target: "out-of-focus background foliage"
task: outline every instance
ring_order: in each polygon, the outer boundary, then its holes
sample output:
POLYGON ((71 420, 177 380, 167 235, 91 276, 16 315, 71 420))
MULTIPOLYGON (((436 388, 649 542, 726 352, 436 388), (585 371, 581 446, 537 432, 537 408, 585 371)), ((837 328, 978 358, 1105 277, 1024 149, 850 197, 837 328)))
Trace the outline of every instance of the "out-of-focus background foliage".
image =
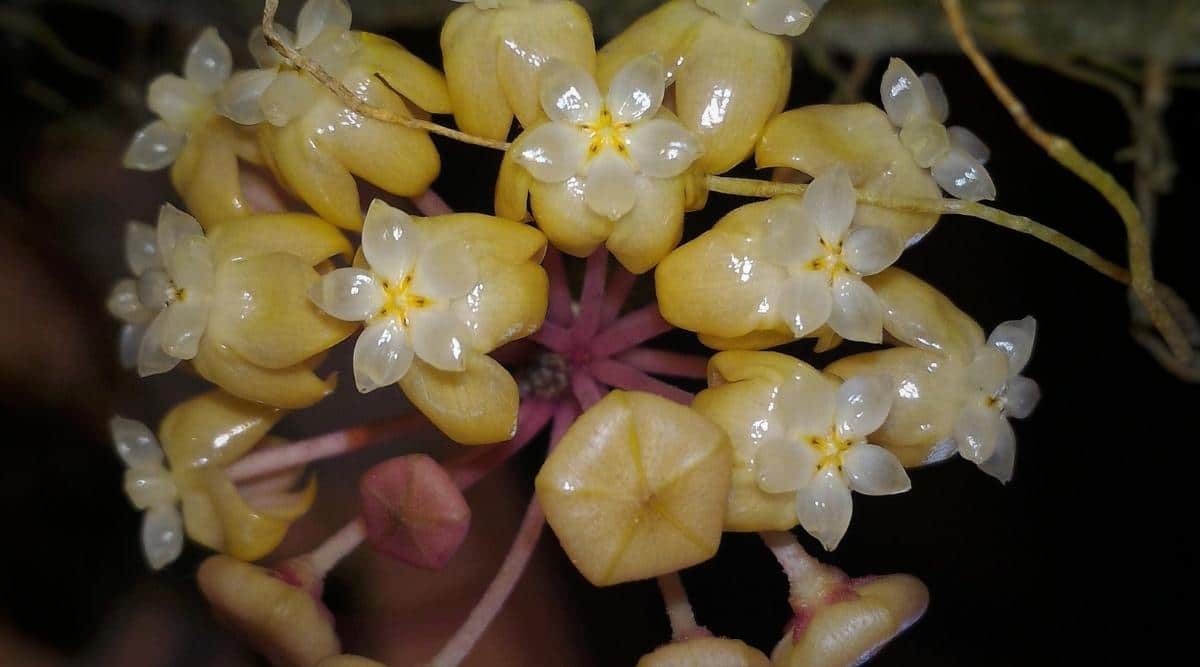
MULTIPOLYGON (((178 70, 188 43, 206 25, 216 25, 246 65, 244 40, 262 8, 256 0, 8 0, 0 4, 0 410, 7 433, 0 475, 0 665, 248 665, 257 663, 211 621, 195 591, 194 571, 203 554, 194 548, 163 574, 149 575, 136 548, 137 517, 120 494, 120 468, 106 441, 104 422, 113 411, 155 422, 172 403, 203 388, 185 376, 138 382, 114 366, 115 327, 101 308, 109 284, 123 273, 120 235, 125 219, 151 220, 162 201, 176 201, 164 175, 121 170, 120 154, 132 131, 150 118, 142 100, 145 85, 159 73, 178 70)), ((1196 389, 1161 370, 1129 337, 1124 290, 1038 243, 973 221, 949 219, 900 262, 940 287, 987 327, 1031 312, 1040 320, 1039 346, 1028 372, 1044 386, 1045 400, 1031 421, 1018 427, 1020 455, 1015 483, 1004 489, 960 460, 913 474, 914 491, 888 499, 858 498, 851 533, 831 560, 852 573, 911 571, 929 583, 934 598, 928 617, 878 658, 878 665, 1003 665, 1112 654, 1138 646, 1144 663, 1171 656, 1190 639, 1190 619, 1167 610, 1195 599, 1195 548, 1188 539, 1194 506, 1196 389)), ((1200 3, 1193 0, 967 0, 970 19, 1005 76, 1045 126, 1068 136, 1129 187, 1157 224, 1159 277, 1196 305, 1194 218, 1200 132, 1200 3)), ((936 0, 832 0, 799 43, 791 105, 879 98, 875 88, 887 56, 897 55, 944 78, 955 122, 968 126, 992 143, 1000 206, 1053 225, 1120 262, 1125 256, 1120 224, 1095 194, 1051 162, 1020 134, 949 39, 936 0)), ((416 664, 458 624, 489 579, 517 523, 540 452, 533 450, 508 474, 483 485, 468 496, 476 510, 471 541, 447 572, 431 578, 362 552, 335 573, 327 595, 349 647, 399 665, 416 664)), ((652 583, 591 590, 571 569, 549 536, 534 567, 471 665, 627 665, 667 636, 666 623, 652 583)), ((782 578, 753 536, 729 536, 716 560, 685 573, 702 624, 765 648, 773 644, 787 615, 782 578)), ((436 25, 455 3, 437 1, 352 0, 358 26, 390 34, 430 62, 439 62, 436 25)), ((291 554, 312 546, 356 511, 353 479, 382 452, 320 467, 322 500, 283 546, 291 554)), ((439 141, 446 167, 436 188, 457 208, 488 212, 496 154, 439 141)), ((284 422, 283 433, 300 438, 407 408, 395 391, 364 398, 345 387, 330 403, 284 422)), ((588 0, 600 43, 653 4, 653 0, 588 0)), ((705 212, 688 218, 693 235, 742 201, 717 195, 705 212)), ((426 435, 393 447, 448 452, 448 445, 426 435)), ((280 18, 290 22, 300 3, 284 0, 280 18)), ((819 365, 830 361, 798 346, 795 352, 819 365)), ((680 334, 668 341, 684 348, 695 344, 680 334)))

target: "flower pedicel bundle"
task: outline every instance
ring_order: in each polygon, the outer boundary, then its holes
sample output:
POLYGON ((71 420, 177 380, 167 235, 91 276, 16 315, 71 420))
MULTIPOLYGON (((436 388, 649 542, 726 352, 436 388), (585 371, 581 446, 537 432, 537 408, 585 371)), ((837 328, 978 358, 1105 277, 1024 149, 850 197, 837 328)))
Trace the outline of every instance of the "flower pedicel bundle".
MULTIPOLYGON (((882 105, 822 105, 784 110, 791 82, 791 40, 818 20, 822 2, 795 0, 669 0, 597 50, 587 12, 570 0, 460 0, 441 31, 445 75, 383 36, 355 31, 346 0, 307 0, 294 33, 274 22, 278 1, 269 0, 249 46, 257 67, 235 71, 230 49, 210 27, 190 47, 181 76, 165 75, 151 83, 147 103, 157 117, 134 136, 124 164, 144 171, 166 168, 188 212, 164 204, 155 226, 129 222, 124 242, 131 276, 114 286, 108 308, 122 323, 122 359, 144 376, 188 368, 216 387, 171 409, 156 430, 119 416, 111 424, 130 502, 145 513, 141 543, 152 568, 167 567, 190 541, 217 552, 201 566, 197 582, 217 613, 275 665, 349 667, 380 664, 344 651, 320 597, 323 576, 360 544, 413 566, 438 569, 453 557, 470 527, 471 510, 462 493, 548 429, 551 446, 514 545, 472 617, 428 664, 459 665, 505 600, 547 524, 582 575, 598 587, 657 578, 672 626, 673 640, 642 658, 639 665, 850 665, 868 658, 920 617, 929 603, 925 585, 908 574, 853 579, 807 554, 790 530, 797 526, 831 552, 852 527, 853 493, 884 496, 910 490, 909 469, 961 455, 1004 483, 1014 475, 1017 440, 1008 419, 1029 417, 1039 398, 1038 384, 1021 374, 1034 352, 1034 317, 1001 323, 990 333, 933 287, 894 264, 947 213, 963 213, 1031 232, 1120 280, 1130 274, 1032 222, 979 204, 996 197, 983 142, 964 128, 944 126, 950 108, 938 80, 893 59, 881 84, 882 105), (724 531, 758 532, 787 575, 793 615, 770 654, 698 626, 676 572, 714 556, 724 531), (402 436, 426 422, 469 450, 442 463, 420 454, 385 460, 361 479, 363 513, 308 554, 264 568, 249 563, 269 556, 314 502, 317 483, 306 464, 402 436), (269 434, 285 411, 311 407, 335 389, 336 374, 323 370, 328 351, 354 338, 351 374, 359 392, 401 390, 418 413, 290 444, 269 434), (454 212, 429 188, 441 167, 430 133, 505 152, 495 185, 495 214, 454 212), (306 210, 271 211, 244 195, 245 165, 264 167, 306 210), (764 199, 742 205, 680 247, 687 212, 704 208, 709 191, 764 199), (807 338, 824 352, 850 340, 878 346, 819 368, 770 348, 807 338), (644 345, 678 326, 718 353, 700 356, 644 345), (719 176, 750 157, 785 178, 778 182, 719 176), (657 303, 624 307, 640 275, 654 272, 657 303), (568 286, 567 257, 585 258, 579 294, 568 286), (392 196, 361 205, 359 180, 392 196), (669 382, 670 378, 708 383, 696 396, 669 382)), ((1135 265, 1134 288, 1170 343, 1177 333, 1135 265)))

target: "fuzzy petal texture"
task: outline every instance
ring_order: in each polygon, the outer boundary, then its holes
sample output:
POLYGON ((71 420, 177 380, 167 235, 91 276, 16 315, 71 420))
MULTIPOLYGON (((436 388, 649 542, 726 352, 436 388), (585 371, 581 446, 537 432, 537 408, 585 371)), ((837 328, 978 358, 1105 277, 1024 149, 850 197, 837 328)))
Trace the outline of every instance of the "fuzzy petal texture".
POLYGON ((417 358, 401 382, 401 387, 411 402, 451 439, 466 445, 491 444, 509 439, 514 434, 519 397, 516 381, 498 362, 483 354, 467 352, 463 371, 442 371, 417 358))
MULTIPOLYGON (((758 144, 756 158, 759 168, 786 167, 815 177, 835 167, 847 167, 855 188, 863 192, 881 196, 933 199, 940 198, 940 190, 927 170, 916 164, 909 149, 901 143, 896 131, 883 111, 870 104, 851 105, 815 105, 789 111, 773 118, 767 125, 758 144)), ((905 213, 863 205, 857 207, 854 219, 856 227, 879 227, 893 230, 907 247, 921 238, 937 223, 938 215, 905 213)))

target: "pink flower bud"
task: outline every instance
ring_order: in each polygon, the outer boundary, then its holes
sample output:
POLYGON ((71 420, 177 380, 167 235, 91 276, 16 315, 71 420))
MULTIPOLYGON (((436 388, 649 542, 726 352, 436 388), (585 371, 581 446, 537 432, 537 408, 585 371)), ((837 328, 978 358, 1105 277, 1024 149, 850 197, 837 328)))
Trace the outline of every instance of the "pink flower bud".
POLYGON ((441 569, 457 551, 465 538, 470 524, 470 509, 460 491, 446 471, 429 456, 419 454, 395 458, 381 463, 364 475, 359 484, 363 505, 362 512, 371 546, 376 550, 413 566, 431 569, 441 569))

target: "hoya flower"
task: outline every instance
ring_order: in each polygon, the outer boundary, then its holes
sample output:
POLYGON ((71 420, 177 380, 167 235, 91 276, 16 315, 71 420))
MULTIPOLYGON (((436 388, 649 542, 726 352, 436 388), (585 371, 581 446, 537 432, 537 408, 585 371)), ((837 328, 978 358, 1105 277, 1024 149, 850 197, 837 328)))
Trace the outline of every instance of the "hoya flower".
POLYGON ((710 388, 698 395, 692 407, 726 430, 734 447, 733 488, 730 492, 726 528, 730 530, 776 530, 789 528, 797 522, 829 550, 835 549, 848 528, 852 511, 851 490, 868 495, 889 495, 907 491, 911 484, 903 467, 891 452, 866 440, 884 423, 892 404, 892 381, 884 376, 858 376, 839 383, 798 360, 777 353, 732 351, 717 354, 710 363, 710 388))
POLYGON ((585 10, 573 0, 455 0, 464 4, 448 16, 441 31, 441 44, 448 88, 457 126, 468 133, 497 140, 507 139, 514 116, 524 128, 546 120, 538 95, 538 81, 542 67, 551 60, 569 62, 591 72, 595 65, 595 49, 591 22, 585 10))
POLYGON ((686 174, 700 151, 698 140, 661 107, 665 86, 661 62, 653 55, 633 60, 613 79, 605 98, 586 69, 556 60, 543 67, 540 86, 542 106, 550 120, 527 130, 512 146, 501 169, 496 192, 496 213, 511 219, 524 219, 527 199, 531 199, 533 216, 555 247, 571 255, 585 257, 604 243, 620 263, 635 274, 652 269, 681 239, 686 196, 686 174))
POLYGON ((598 79, 603 85, 614 79, 618 71, 630 61, 648 53, 657 53, 665 59, 668 79, 674 83, 674 109, 683 125, 699 136, 705 150, 698 160, 698 168, 705 173, 723 173, 749 157, 767 121, 784 109, 791 83, 792 46, 787 37, 805 32, 813 16, 813 3, 796 0, 671 0, 635 22, 598 52, 597 66, 598 79))
POLYGON ((110 425, 113 440, 118 454, 127 467, 124 484, 126 495, 136 508, 144 512, 141 534, 142 549, 151 567, 157 571, 177 559, 183 548, 183 520, 178 508, 178 492, 169 471, 163 465, 165 460, 162 449, 152 432, 142 423, 115 416, 110 425))
MULTIPOLYGON (((756 161, 759 169, 772 168, 797 172, 815 178, 833 169, 847 169, 856 190, 881 197, 936 199, 941 197, 941 192, 928 170, 918 165, 910 152, 900 140, 887 115, 876 106, 868 104, 848 105, 813 105, 788 111, 772 119, 764 129, 756 151, 756 161)), ((893 232, 908 246, 917 242, 932 229, 938 220, 938 215, 910 213, 860 204, 855 211, 855 226, 887 229, 893 232)))
POLYGON ((929 170, 939 186, 953 197, 970 201, 991 200, 996 196, 995 186, 984 165, 990 156, 988 148, 978 137, 965 128, 957 126, 947 129, 944 124, 949 114, 949 106, 940 81, 931 74, 917 75, 903 60, 892 58, 881 82, 883 104, 893 125, 900 129, 900 140, 911 152, 918 165, 929 170))
POLYGON ((239 160, 257 164, 262 162, 258 148, 252 136, 220 116, 217 111, 217 100, 229 80, 232 69, 231 51, 213 27, 205 29, 189 48, 183 68, 184 77, 166 73, 153 80, 148 88, 147 105, 159 118, 138 130, 124 154, 123 163, 127 168, 154 171, 171 166, 170 176, 173 185, 202 224, 209 227, 231 218, 247 215, 250 211, 239 180, 239 160))
POLYGON ((679 404, 653 394, 613 390, 578 418, 551 452, 535 479, 536 497, 565 552, 584 577, 599 587, 671 573, 711 558, 719 546, 730 479, 730 455, 728 437, 708 419, 679 404))
POLYGON ((840 338, 876 343, 882 340, 882 308, 873 290, 862 279, 888 268, 904 250, 900 238, 890 229, 855 225, 856 193, 846 172, 833 169, 813 181, 803 198, 783 197, 735 210, 708 232, 672 253, 656 270, 658 301, 664 318, 679 327, 707 335, 730 339, 758 332, 784 332, 783 340, 769 339, 768 345, 817 334, 826 325, 840 338))
MULTIPOLYGON (((309 75, 288 65, 267 43, 260 28, 251 33, 250 50, 261 69, 236 74, 220 98, 220 112, 238 123, 257 126, 266 161, 283 185, 327 221, 356 231, 363 223, 355 175, 392 194, 411 197, 425 192, 440 170, 440 157, 426 132, 368 118, 350 109, 334 94, 309 75)), ((280 26, 275 27, 282 41, 294 47, 369 104, 408 116, 451 112, 450 102, 443 75, 394 42, 378 35, 350 30, 352 12, 345 0, 308 0, 301 9, 295 35, 280 26)))
POLYGON ((886 310, 885 327, 894 340, 909 346, 848 356, 828 366, 825 372, 843 378, 861 374, 885 374, 893 378, 893 409, 873 439, 896 455, 907 468, 943 461, 957 452, 1003 483, 1011 480, 1015 458, 1015 436, 1006 418, 1024 418, 1032 412, 1041 394, 1036 383, 1020 374, 1031 354, 1036 328, 1033 318, 1002 323, 985 341, 982 328, 932 287, 894 268, 873 279, 886 310))
POLYGON ((365 324, 354 348, 354 376, 361 393, 399 383, 412 402, 452 438, 469 445, 497 442, 512 436, 518 399, 517 385, 509 373, 486 354, 501 345, 533 333, 540 327, 547 308, 547 276, 538 263, 545 249, 545 238, 536 230, 521 224, 477 214, 459 214, 417 219, 376 199, 369 209, 363 229, 363 245, 357 266, 332 271, 311 287, 309 298, 323 311, 341 320, 365 324))
POLYGON ((141 532, 142 546, 150 566, 159 570, 180 556, 184 543, 184 534, 200 544, 247 561, 263 557, 279 544, 291 523, 308 510, 315 498, 315 483, 311 480, 300 492, 287 491, 288 485, 274 484, 243 493, 223 470, 261 443, 275 423, 284 415, 282 411, 237 399, 216 390, 185 401, 171 410, 161 423, 157 436, 141 422, 117 417, 110 422, 111 433, 117 452, 127 467, 124 484, 127 495, 136 508, 145 511, 141 532))
MULTIPOLYGON (((141 223, 129 223, 126 234, 126 260, 137 279, 119 281, 110 297, 110 310, 130 326, 146 325, 137 349, 136 364, 140 375, 145 376, 167 372, 181 361, 195 358, 209 318, 215 279, 212 252, 203 229, 195 219, 166 203, 160 212, 156 231, 141 223)), ((135 330, 123 331, 123 336, 136 336, 135 330)))
POLYGON ((1040 390, 1036 382, 1020 374, 1031 358, 1036 331, 1036 322, 1031 316, 1021 320, 1005 321, 994 330, 968 367, 965 400, 954 428, 954 435, 960 456, 978 464, 981 470, 1003 482, 1011 481, 1015 462, 1016 438, 1008 418, 1023 419, 1032 413, 1040 397, 1040 390))
POLYGON ((109 309, 128 326, 123 331, 123 347, 127 356, 136 343, 136 364, 142 377, 166 372, 187 359, 202 376, 238 397, 286 408, 307 407, 330 392, 331 384, 316 377, 313 370, 324 352, 353 332, 353 327, 311 306, 305 294, 319 276, 313 267, 338 254, 349 254, 349 244, 336 228, 312 216, 293 214, 249 216, 232 225, 221 225, 206 235, 196 220, 170 205, 162 206, 157 230, 136 223, 127 228, 126 257, 137 280, 120 280, 109 298, 109 309))

